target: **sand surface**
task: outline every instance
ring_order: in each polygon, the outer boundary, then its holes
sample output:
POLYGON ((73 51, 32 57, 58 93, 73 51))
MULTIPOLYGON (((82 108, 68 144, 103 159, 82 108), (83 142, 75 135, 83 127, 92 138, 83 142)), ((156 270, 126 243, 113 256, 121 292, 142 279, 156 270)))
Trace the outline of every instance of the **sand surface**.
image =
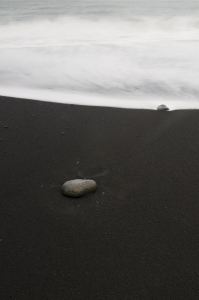
POLYGON ((0 97, 0 157, 1 165, 0 198, 1 230, 0 235, 1 261, 1 270, 0 299, 5 300, 45 300, 86 300, 90 299, 125 300, 199 299, 199 110, 188 110, 164 112, 69 105, 0 97), (68 179, 85 178, 97 180, 98 188, 94 194, 86 195, 79 199, 71 199, 62 195, 61 186, 68 179))

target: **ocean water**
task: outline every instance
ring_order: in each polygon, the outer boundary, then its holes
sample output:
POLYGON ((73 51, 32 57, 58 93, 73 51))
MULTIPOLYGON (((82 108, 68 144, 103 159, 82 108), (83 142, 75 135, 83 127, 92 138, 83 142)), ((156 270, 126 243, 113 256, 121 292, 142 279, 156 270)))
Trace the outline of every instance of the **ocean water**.
POLYGON ((167 103, 171 109, 184 108, 199 108, 199 0, 181 0, 130 0, 126 1, 110 0, 53 0, 0 0, 0 95, 13 96, 39 100, 81 104, 155 109, 158 104, 167 103))

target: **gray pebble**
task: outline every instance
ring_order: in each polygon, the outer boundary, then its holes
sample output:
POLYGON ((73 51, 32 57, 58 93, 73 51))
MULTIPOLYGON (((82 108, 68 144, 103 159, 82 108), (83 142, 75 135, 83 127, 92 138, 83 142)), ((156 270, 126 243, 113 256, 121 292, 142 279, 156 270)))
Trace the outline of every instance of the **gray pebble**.
POLYGON ((166 105, 162 104, 163 105, 159 105, 157 108, 157 110, 161 110, 161 111, 165 110, 169 110, 169 109, 166 105))
POLYGON ((73 179, 75 180, 71 180, 64 183, 62 187, 62 191, 65 196, 74 197, 79 197, 90 192, 94 192, 96 190, 97 186, 96 182, 92 180, 84 179, 73 179))

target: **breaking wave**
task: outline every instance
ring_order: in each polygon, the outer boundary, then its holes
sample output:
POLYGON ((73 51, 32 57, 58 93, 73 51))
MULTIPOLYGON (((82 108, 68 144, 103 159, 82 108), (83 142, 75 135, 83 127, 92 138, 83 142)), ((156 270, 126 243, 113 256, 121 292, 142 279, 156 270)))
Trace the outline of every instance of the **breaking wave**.
POLYGON ((13 88, 48 91, 48 96, 50 91, 64 94, 71 91, 81 93, 105 95, 134 99, 140 101, 154 97, 172 99, 180 99, 186 102, 193 101, 195 106, 199 98, 199 87, 198 83, 199 73, 199 18, 188 16, 162 17, 154 16, 142 16, 127 19, 111 17, 92 18, 65 16, 53 20, 49 19, 15 22, 0 25, 0 93, 10 95, 13 88))

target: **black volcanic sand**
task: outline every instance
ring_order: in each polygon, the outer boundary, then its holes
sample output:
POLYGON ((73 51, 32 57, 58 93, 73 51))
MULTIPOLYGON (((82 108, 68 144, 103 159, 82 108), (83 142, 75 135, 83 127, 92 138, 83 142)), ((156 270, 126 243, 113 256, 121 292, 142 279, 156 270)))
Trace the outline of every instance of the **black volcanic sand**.
POLYGON ((68 105, 0 97, 0 124, 1 220, 0 244, 2 261, 0 299, 5 300, 16 299, 57 300, 120 299, 124 300, 199 299, 199 110, 190 110, 166 112, 68 105), (96 180, 98 185, 97 191, 77 199, 68 198, 62 195, 61 186, 68 179, 87 178, 96 180))

